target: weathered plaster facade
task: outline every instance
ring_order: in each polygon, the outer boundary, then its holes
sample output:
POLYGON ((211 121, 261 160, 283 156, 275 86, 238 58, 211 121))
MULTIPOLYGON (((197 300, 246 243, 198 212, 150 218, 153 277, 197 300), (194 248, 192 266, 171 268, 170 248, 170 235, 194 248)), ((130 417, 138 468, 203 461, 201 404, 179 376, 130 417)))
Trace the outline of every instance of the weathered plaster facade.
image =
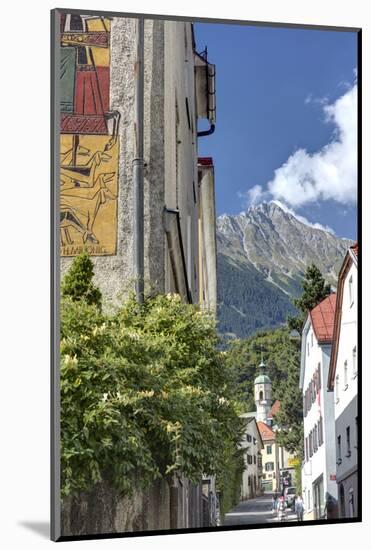
MULTIPOLYGON (((209 286, 216 289, 216 269, 215 250, 208 248, 199 236, 199 219, 203 217, 202 205, 206 204, 209 235, 215 235, 215 207, 210 201, 215 201, 213 184, 208 198, 201 203, 198 184, 197 129, 197 108, 195 74, 195 48, 193 30, 191 23, 154 20, 145 20, 144 85, 144 151, 145 173, 144 203, 145 263, 145 281, 148 288, 162 292, 178 292, 191 302, 198 303, 200 296, 200 270, 205 269, 204 280, 208 281, 209 286), (172 238, 179 250, 170 258, 169 251, 170 233, 165 231, 166 226, 165 213, 167 209, 178 218, 179 231, 172 238), (186 290, 179 288, 179 280, 185 277, 186 290), (211 263, 207 258, 209 254, 212 258, 211 263)), ((106 301, 118 304, 123 295, 133 288, 133 206, 132 163, 135 153, 134 110, 134 80, 135 18, 115 18, 111 21, 110 108, 120 113, 119 138, 119 183, 117 225, 117 254, 93 257, 96 283, 100 288, 106 301)), ((63 257, 61 261, 61 274, 63 278, 73 259, 63 257)), ((212 302, 217 290, 211 290, 212 302)))

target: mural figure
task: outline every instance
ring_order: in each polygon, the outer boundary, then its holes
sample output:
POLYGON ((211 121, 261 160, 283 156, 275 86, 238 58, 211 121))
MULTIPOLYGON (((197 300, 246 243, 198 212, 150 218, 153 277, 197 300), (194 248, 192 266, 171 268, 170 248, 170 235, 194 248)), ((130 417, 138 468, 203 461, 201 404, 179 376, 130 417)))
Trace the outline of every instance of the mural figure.
POLYGON ((117 224, 118 166, 118 135, 120 116, 117 111, 110 111, 109 104, 110 22, 108 18, 64 14, 61 19, 61 65, 60 69, 61 107, 60 207, 61 256, 72 256, 78 254, 84 245, 90 245, 89 252, 93 255, 115 254, 116 250, 117 224))

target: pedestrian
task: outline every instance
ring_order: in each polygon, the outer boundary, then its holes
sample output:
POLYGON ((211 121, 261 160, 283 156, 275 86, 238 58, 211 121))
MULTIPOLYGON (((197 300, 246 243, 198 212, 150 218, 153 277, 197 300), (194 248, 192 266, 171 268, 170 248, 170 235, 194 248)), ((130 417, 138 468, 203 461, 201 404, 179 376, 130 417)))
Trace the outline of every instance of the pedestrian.
POLYGON ((281 496, 278 502, 277 507, 278 517, 278 521, 281 521, 282 523, 284 516, 285 518, 285 509, 286 505, 285 500, 283 496, 281 496))
POLYGON ((273 497, 272 495, 272 515, 276 515, 277 501, 277 495, 276 493, 273 497))
POLYGON ((295 510, 297 517, 298 522, 303 522, 304 504, 301 493, 300 495, 299 493, 295 500, 295 510))

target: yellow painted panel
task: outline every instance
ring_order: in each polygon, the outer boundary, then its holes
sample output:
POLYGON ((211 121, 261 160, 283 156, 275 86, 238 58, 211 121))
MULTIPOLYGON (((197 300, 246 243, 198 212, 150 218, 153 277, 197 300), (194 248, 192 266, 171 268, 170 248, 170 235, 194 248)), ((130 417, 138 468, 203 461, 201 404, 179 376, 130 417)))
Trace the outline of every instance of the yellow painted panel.
POLYGON ((95 18, 93 19, 87 20, 87 30, 90 31, 103 31, 110 32, 110 26, 111 28, 110 22, 111 24, 110 19, 104 18, 103 19, 99 18, 95 18))
MULTIPOLYGON (((109 54, 109 48, 92 47, 92 52, 94 60, 96 66, 109 66, 110 57, 109 54)), ((98 19, 87 20, 87 30, 90 31, 106 32, 110 32, 110 19, 103 18, 104 24, 100 18, 98 19)))
POLYGON ((61 135, 60 204, 61 217, 60 226, 61 256, 74 256, 80 254, 85 247, 90 255, 110 255, 116 253, 117 230, 118 161, 119 147, 118 141, 114 142, 111 136, 83 135, 61 135), (76 152, 74 159, 73 148, 76 152))
POLYGON ((110 60, 110 52, 109 48, 92 47, 91 49, 94 60, 95 65, 98 67, 105 67, 109 66, 110 60))

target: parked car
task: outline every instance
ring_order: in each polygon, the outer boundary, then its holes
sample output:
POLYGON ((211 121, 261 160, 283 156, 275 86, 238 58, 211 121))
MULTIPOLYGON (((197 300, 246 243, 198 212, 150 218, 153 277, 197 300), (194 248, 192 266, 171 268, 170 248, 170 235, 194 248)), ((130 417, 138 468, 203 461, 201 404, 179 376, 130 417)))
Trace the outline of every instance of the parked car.
POLYGON ((296 489, 296 487, 292 486, 290 487, 286 487, 284 490, 284 496, 287 508, 293 508, 295 503, 296 489))

